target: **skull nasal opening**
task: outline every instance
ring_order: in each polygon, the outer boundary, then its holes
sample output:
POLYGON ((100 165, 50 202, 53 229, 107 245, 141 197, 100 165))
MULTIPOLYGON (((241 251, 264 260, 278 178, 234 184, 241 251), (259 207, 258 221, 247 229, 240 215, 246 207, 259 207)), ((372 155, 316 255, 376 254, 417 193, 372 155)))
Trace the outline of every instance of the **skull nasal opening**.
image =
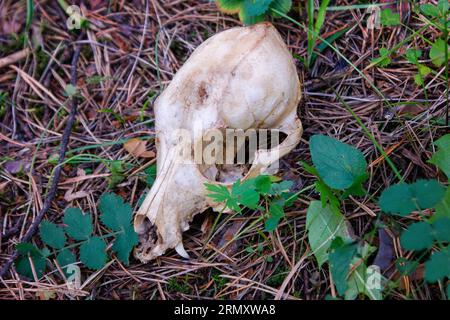
POLYGON ((201 173, 209 180, 224 183, 232 183, 239 179, 242 179, 248 172, 255 159, 255 156, 258 150, 269 150, 273 149, 283 142, 287 136, 284 132, 278 130, 264 129, 209 129, 203 136, 201 140, 197 142, 192 151, 193 158, 201 173))

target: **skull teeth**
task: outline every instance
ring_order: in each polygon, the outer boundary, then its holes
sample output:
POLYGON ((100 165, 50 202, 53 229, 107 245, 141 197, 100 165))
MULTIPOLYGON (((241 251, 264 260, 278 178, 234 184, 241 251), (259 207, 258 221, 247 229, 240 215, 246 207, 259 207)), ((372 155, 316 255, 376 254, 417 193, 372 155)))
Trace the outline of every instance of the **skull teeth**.
POLYGON ((186 259, 190 259, 190 257, 186 250, 185 249, 182 242, 181 242, 175 247, 175 251, 182 257, 186 259))

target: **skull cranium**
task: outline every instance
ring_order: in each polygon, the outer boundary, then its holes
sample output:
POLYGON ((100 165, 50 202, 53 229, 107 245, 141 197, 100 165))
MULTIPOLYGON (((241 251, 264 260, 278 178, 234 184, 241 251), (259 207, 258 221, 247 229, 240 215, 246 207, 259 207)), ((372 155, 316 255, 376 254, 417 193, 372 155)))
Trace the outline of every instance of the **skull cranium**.
POLYGON ((210 207, 217 210, 219 206, 206 196, 205 183, 231 185, 233 180, 237 178, 247 179, 264 173, 270 165, 292 150, 300 140, 302 129, 301 123, 297 116, 297 108, 300 97, 300 84, 293 60, 281 37, 273 26, 267 22, 248 27, 237 27, 217 34, 200 45, 174 77, 170 84, 157 99, 154 107, 155 113, 157 157, 157 177, 150 191, 136 215, 134 224, 136 232, 140 235, 141 244, 135 252, 137 258, 145 262, 161 255, 169 248, 174 248, 182 257, 188 257, 182 243, 182 233, 189 229, 189 224, 195 215, 210 207), (206 131, 221 129, 264 129, 277 130, 286 134, 286 138, 274 148, 257 150, 249 170, 244 174, 241 166, 225 165, 219 168, 213 164, 198 164, 195 160, 194 151, 180 152, 179 147, 180 143, 179 136, 175 135, 180 129, 187 133, 194 145, 202 141, 206 131), (220 182, 213 178, 218 175, 218 170, 223 177, 220 182), (196 130, 195 125, 201 126, 202 130, 196 130))

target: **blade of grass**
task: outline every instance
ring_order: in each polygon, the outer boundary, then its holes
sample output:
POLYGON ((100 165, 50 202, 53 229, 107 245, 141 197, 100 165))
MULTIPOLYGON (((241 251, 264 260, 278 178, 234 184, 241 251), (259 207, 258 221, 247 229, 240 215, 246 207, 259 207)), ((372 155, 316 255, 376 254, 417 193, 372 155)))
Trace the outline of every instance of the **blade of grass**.
POLYGON ((26 26, 25 28, 27 33, 29 31, 31 26, 34 14, 34 7, 33 0, 27 0, 26 17, 26 26))

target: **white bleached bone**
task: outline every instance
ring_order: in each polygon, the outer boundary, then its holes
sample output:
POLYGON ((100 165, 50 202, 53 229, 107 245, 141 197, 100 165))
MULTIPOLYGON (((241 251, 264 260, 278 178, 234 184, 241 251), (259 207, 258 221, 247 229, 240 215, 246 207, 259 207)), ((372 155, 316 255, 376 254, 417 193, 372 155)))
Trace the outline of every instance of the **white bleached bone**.
POLYGON ((155 115, 157 158, 157 177, 150 191, 136 215, 134 225, 136 231, 140 236, 140 244, 135 251, 135 256, 145 263, 163 254, 167 249, 174 248, 182 257, 189 257, 182 243, 182 233, 189 229, 189 224, 195 215, 210 207, 218 211, 223 206, 212 202, 206 195, 205 183, 231 185, 236 178, 248 179, 264 173, 270 165, 289 152, 299 143, 302 132, 301 123, 297 116, 297 108, 300 98, 300 83, 292 57, 282 39, 274 27, 269 22, 252 26, 233 28, 213 36, 198 47, 174 77, 170 84, 157 99, 154 107, 155 115), (264 129, 277 130, 287 135, 281 143, 269 150, 261 149, 257 150, 250 169, 246 172, 243 166, 233 165, 220 166, 199 164, 195 161, 194 151, 180 152, 180 139, 175 133, 182 130, 188 134, 194 145, 203 139, 205 133, 215 129, 264 129), (214 176, 221 176, 221 183, 214 176), (203 130, 196 130, 196 126, 200 126, 203 130))

